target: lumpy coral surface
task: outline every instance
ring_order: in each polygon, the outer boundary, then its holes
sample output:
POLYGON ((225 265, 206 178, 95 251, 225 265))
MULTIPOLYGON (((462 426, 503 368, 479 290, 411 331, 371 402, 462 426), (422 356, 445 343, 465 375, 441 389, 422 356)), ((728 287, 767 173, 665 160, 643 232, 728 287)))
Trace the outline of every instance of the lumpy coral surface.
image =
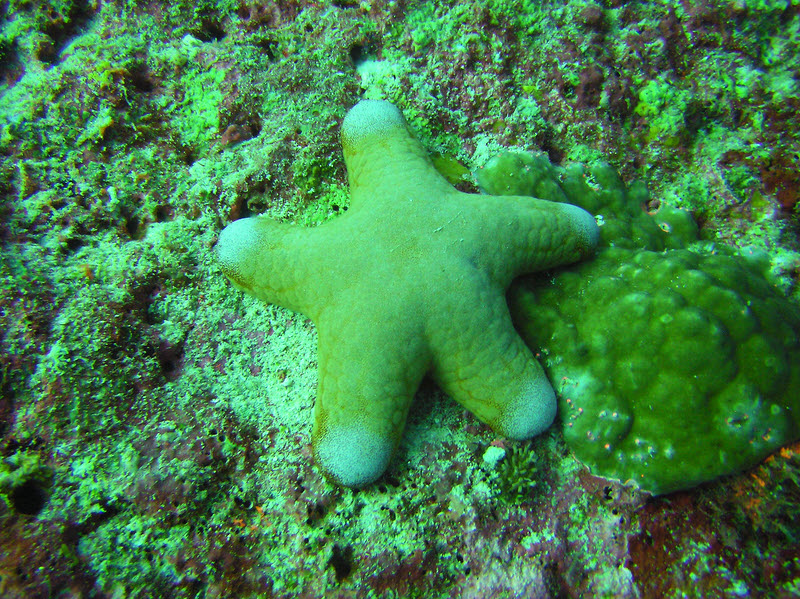
POLYGON ((661 493, 691 486, 744 469, 800 435, 800 344, 800 313, 766 282, 759 266, 740 256, 698 254, 687 250, 662 252, 608 249, 592 267, 557 276, 554 283, 520 294, 518 308, 526 313, 523 326, 531 343, 540 343, 550 375, 559 387, 562 423, 565 438, 577 457, 596 473, 634 482, 653 492, 661 493))
POLYGON ((530 345, 539 347, 551 379, 558 386, 563 435, 578 459, 589 465, 594 473, 632 482, 656 494, 685 488, 744 469, 800 436, 800 311, 771 280, 763 254, 750 249, 741 252, 698 242, 692 217, 668 207, 647 213, 648 193, 641 185, 629 190, 606 164, 593 168, 556 169, 542 155, 506 154, 493 159, 480 174, 482 187, 511 194, 527 194, 573 202, 593 211, 602 223, 602 248, 592 261, 552 275, 522 281, 513 294, 515 315, 530 345))

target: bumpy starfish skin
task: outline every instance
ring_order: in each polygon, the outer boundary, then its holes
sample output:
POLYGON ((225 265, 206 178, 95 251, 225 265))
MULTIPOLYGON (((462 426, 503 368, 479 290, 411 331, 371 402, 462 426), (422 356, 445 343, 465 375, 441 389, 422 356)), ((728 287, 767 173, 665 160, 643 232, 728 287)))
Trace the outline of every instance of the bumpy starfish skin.
POLYGON ((457 191, 434 169, 423 146, 412 136, 400 111, 388 102, 363 100, 350 110, 343 122, 341 136, 351 192, 351 207, 345 214, 317 228, 305 228, 256 216, 230 223, 221 234, 216 251, 223 271, 236 286, 263 300, 306 314, 317 325, 319 379, 312 436, 316 462, 336 483, 359 487, 376 480, 385 470, 402 434, 410 404, 423 376, 429 372, 444 391, 500 434, 513 439, 527 439, 549 428, 556 413, 555 395, 542 369, 513 328, 504 294, 514 276, 584 259, 593 252, 599 235, 593 216, 578 207, 530 198, 474 195, 457 191))

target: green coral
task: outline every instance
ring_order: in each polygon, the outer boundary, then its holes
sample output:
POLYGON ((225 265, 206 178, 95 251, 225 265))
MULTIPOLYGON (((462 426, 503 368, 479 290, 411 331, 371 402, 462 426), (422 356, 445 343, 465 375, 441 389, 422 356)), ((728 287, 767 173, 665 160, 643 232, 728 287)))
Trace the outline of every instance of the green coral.
POLYGON ((644 210, 650 201, 645 187, 635 184, 627 189, 610 166, 600 165, 588 171, 579 165, 564 169, 551 166, 544 157, 516 154, 497 158, 478 175, 482 186, 496 193, 530 195, 579 204, 601 219, 601 249, 596 258, 566 272, 524 279, 512 293, 512 310, 526 342, 541 349, 548 374, 557 388, 564 435, 574 454, 598 475, 635 482, 650 492, 663 493, 692 486, 748 467, 800 435, 800 309, 777 290, 768 275, 769 262, 763 255, 696 243, 698 232, 688 213, 664 205, 652 215, 644 210))
POLYGON ((538 450, 536 440, 535 440, 510 446, 498 468, 498 485, 500 492, 500 500, 504 503, 512 505, 519 504, 542 492, 545 484, 542 480, 545 468, 544 459, 538 450))
POLYGON ((793 414, 800 408, 800 348, 796 341, 800 332, 800 313, 771 288, 758 265, 726 254, 702 255, 684 249, 663 253, 649 251, 608 250, 589 268, 561 275, 553 285, 542 289, 531 287, 520 295, 518 308, 528 316, 538 314, 526 324, 527 339, 544 341, 552 378, 559 384, 565 437, 578 457, 600 473, 623 480, 632 479, 648 490, 662 492, 693 486, 716 476, 744 469, 798 436, 798 424, 793 414), (541 311, 541 304, 557 307, 541 311))
POLYGON ((578 163, 564 169, 552 165, 546 155, 509 152, 493 157, 485 167, 476 173, 479 186, 484 192, 494 195, 525 195, 579 205, 596 216, 600 225, 601 245, 628 248, 646 247, 660 251, 682 247, 698 238, 697 226, 688 212, 665 205, 654 216, 644 211, 649 199, 647 188, 639 181, 626 189, 614 169, 602 163, 588 172, 578 163))

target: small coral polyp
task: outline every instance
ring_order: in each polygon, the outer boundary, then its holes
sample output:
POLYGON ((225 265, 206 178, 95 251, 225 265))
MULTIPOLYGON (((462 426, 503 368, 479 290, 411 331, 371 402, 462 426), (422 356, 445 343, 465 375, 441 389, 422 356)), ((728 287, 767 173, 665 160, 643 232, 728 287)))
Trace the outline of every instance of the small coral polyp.
POLYGON ((770 282, 763 259, 723 247, 704 250, 697 242, 697 229, 688 213, 664 206, 653 216, 643 211, 649 196, 641 185, 626 187, 612 169, 605 164, 588 171, 578 165, 562 170, 540 156, 517 154, 495 158, 480 175, 482 188, 498 192, 572 202, 602 217, 601 248, 592 260, 553 275, 525 278, 511 292, 514 319, 529 345, 546 356, 545 367, 556 388, 564 436, 576 456, 598 475, 635 483, 649 492, 660 494, 686 488, 745 469, 800 435, 800 309, 770 282))

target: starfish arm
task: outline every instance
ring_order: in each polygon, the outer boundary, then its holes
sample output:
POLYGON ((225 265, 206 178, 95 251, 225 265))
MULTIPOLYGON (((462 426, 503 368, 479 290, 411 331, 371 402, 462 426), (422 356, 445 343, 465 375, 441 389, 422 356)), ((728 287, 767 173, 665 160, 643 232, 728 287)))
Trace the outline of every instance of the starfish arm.
POLYGON ((391 206, 397 201, 418 198, 428 195, 445 195, 454 192, 454 188, 436 171, 426 150, 411 132, 400 110, 389 102, 373 100, 363 100, 351 109, 343 121, 341 134, 344 158, 347 166, 349 185, 351 193, 351 209, 367 203, 374 205, 381 203, 391 206))
POLYGON ((362 487, 379 478, 386 468, 401 438, 410 404, 430 361, 430 354, 421 332, 421 324, 411 318, 400 318, 380 310, 368 310, 343 314, 336 310, 324 312, 319 327, 318 361, 319 379, 312 436, 315 461, 334 482, 350 487, 362 487))
POLYGON ((250 217, 231 222, 221 233, 216 248, 217 259, 223 272, 237 288, 247 292, 264 301, 282 306, 305 314, 313 318, 312 310, 307 297, 308 291, 305 280, 311 277, 307 265, 310 261, 302 259, 311 244, 308 239, 312 234, 312 230, 289 224, 284 224, 265 217, 250 217))
POLYGON ((462 194, 473 222, 474 247, 480 248, 475 260, 479 267, 485 267, 494 281, 506 288, 514 277, 521 275, 583 260, 593 254, 599 239, 599 229, 593 216, 581 208, 570 204, 554 202, 523 196, 478 196, 462 194))
POLYGON ((447 306, 448 328, 430 333, 431 345, 434 356, 433 377, 442 389, 479 419, 501 435, 517 440, 529 438, 541 433, 551 425, 556 413, 556 401, 553 389, 542 368, 513 327, 505 299, 500 290, 488 285, 464 294, 469 300, 447 306))

